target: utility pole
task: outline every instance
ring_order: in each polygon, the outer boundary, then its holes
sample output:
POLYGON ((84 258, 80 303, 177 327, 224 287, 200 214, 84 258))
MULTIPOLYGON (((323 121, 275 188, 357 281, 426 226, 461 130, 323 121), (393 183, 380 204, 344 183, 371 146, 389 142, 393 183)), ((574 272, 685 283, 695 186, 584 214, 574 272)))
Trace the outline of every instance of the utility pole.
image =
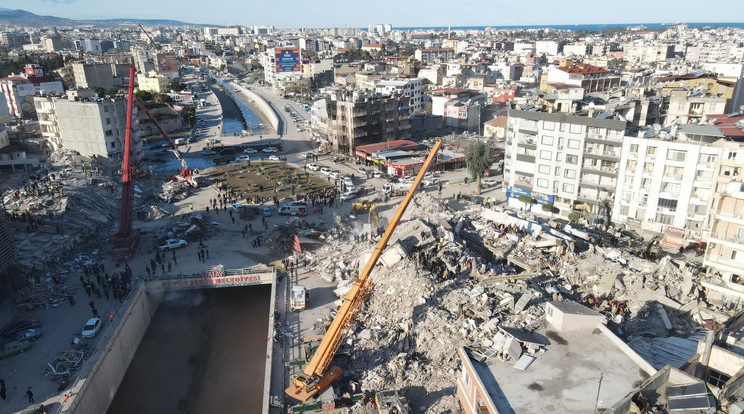
POLYGON ((598 403, 600 394, 601 386, 603 379, 603 371, 601 371, 600 378, 599 378, 597 395, 596 397, 594 410, 594 414, 597 414, 598 410, 598 403))

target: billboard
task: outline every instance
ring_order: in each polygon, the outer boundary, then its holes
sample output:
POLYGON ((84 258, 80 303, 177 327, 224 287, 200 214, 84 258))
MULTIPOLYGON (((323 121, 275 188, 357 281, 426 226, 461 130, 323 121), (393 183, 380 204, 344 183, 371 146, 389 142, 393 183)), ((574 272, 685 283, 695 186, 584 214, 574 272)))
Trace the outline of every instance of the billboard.
POLYGON ((277 73, 296 72, 301 72, 301 61, 299 47, 278 47, 274 49, 275 57, 275 69, 277 73))

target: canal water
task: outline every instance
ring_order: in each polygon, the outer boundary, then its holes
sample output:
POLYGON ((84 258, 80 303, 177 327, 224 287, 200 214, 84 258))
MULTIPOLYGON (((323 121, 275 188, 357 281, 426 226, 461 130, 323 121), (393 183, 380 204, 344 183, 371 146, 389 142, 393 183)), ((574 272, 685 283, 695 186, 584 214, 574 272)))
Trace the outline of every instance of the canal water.
POLYGON ((264 383, 271 286, 266 285, 238 288, 218 288, 167 293, 160 304, 114 399, 107 414, 156 413, 167 414, 194 413, 257 413, 261 411, 264 383))

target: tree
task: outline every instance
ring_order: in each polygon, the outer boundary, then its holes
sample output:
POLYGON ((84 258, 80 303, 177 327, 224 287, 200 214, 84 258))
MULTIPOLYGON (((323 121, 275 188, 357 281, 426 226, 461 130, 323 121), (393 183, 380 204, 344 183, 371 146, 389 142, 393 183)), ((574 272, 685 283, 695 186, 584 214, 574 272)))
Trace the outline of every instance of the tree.
POLYGON ((149 101, 152 100, 152 95, 149 91, 138 89, 134 94, 137 99, 141 102, 149 101))
POLYGON ((177 92, 181 91, 187 88, 188 85, 185 84, 181 82, 178 78, 175 78, 170 82, 169 87, 170 89, 177 92))
POLYGON ((111 87, 107 89, 106 89, 105 93, 107 94, 105 95, 113 96, 117 95, 119 93, 119 89, 115 87, 111 87))
POLYGON ((104 98, 105 96, 105 91, 103 87, 95 86, 90 86, 90 89, 94 90, 99 98, 104 98))
POLYGON ((476 182, 476 195, 480 195, 482 186, 481 181, 492 164, 493 162, 492 153, 492 149, 482 141, 477 141, 469 146, 466 155, 466 161, 468 172, 476 182))
POLYGON ((195 118, 196 110, 194 106, 187 106, 182 109, 181 114, 181 115, 185 121, 189 124, 192 128, 195 122, 195 118))
POLYGON ((156 103, 161 104, 171 104, 172 100, 168 95, 159 93, 155 95, 153 99, 156 103))

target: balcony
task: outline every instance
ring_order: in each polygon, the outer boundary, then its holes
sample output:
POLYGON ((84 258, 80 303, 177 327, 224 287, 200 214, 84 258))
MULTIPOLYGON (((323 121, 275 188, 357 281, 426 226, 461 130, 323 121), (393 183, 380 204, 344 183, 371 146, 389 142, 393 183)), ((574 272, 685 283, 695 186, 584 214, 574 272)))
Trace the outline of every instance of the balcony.
POLYGON ((354 117, 366 116, 368 112, 365 110, 354 110, 352 114, 353 114, 354 117))
POLYGON ((519 161, 523 161, 525 162, 534 163, 535 161, 535 157, 533 156, 528 155, 524 154, 517 154, 516 158, 518 162, 519 161))
POLYGON ((536 149, 536 143, 534 139, 530 138, 522 138, 517 141, 517 146, 526 148, 535 149, 536 149))

